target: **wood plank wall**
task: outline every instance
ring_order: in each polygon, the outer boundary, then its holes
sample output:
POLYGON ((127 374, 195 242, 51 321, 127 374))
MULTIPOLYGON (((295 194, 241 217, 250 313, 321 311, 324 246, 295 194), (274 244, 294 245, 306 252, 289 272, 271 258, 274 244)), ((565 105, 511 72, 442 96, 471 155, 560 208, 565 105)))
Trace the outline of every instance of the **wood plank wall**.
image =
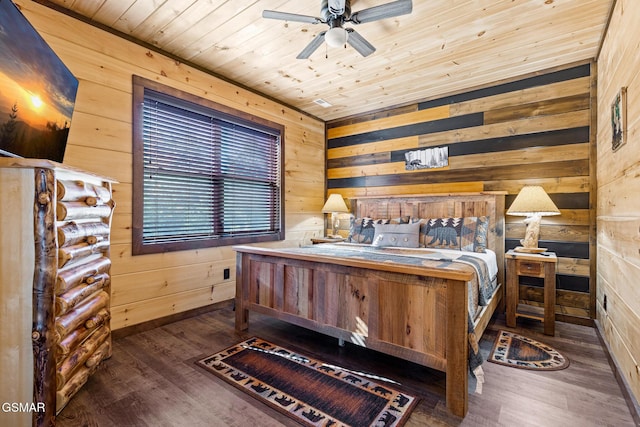
POLYGON ((598 161, 597 248, 598 254, 597 277, 597 319, 619 367, 619 373, 625 379, 637 402, 640 401, 640 180, 640 59, 638 52, 640 33, 637 26, 640 21, 640 2, 633 0, 617 0, 598 61, 598 133, 597 153, 598 161), (612 133, 610 121, 610 110, 613 99, 621 87, 627 87, 627 142, 616 151, 612 151, 612 133))
MULTIPOLYGON (((557 319, 589 324, 593 315, 594 293, 592 269, 595 265, 594 248, 595 237, 592 205, 595 161, 591 153, 595 143, 592 122, 591 102, 595 96, 592 63, 585 62, 450 96, 327 123, 327 193, 341 193, 346 198, 362 195, 373 195, 496 190, 507 191, 507 208, 524 184, 538 184, 544 187, 561 211, 561 216, 543 218, 540 237, 540 246, 556 252, 559 258, 557 282, 557 319), (436 146, 449 146, 449 164, 446 168, 412 171, 405 171, 404 155, 407 151, 436 146)), ((506 216, 506 248, 514 248, 525 234, 522 217, 506 216)), ((529 279, 521 288, 526 298, 538 304, 542 301, 541 280, 529 279)))
POLYGON ((117 179, 119 183, 114 186, 115 213, 113 219, 112 248, 112 328, 116 329, 196 308, 235 297, 235 252, 229 247, 225 247, 132 257, 131 253, 132 191, 132 75, 138 75, 223 104, 285 125, 285 207, 286 241, 277 245, 300 245, 322 235, 324 222, 320 211, 324 202, 325 169, 315 159, 324 157, 325 131, 323 122, 143 47, 28 0, 17 0, 17 4, 30 22, 79 80, 79 88, 69 136, 69 141, 63 163, 117 179), (224 269, 229 269, 230 278, 224 279, 224 269))

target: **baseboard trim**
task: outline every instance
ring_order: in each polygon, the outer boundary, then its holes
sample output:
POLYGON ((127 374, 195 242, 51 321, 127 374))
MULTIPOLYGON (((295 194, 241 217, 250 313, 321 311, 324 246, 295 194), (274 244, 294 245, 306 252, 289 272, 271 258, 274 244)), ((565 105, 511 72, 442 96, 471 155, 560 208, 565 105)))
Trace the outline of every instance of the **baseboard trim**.
POLYGON ((213 311, 233 306, 235 299, 231 299, 178 313, 141 323, 129 326, 112 331, 112 338, 115 339, 123 338, 134 334, 146 331, 192 317, 213 311))
POLYGON ((636 425, 640 426, 640 406, 634 396, 625 377, 620 374, 620 368, 612 352, 608 342, 604 337, 604 332, 599 321, 596 319, 594 322, 595 328, 599 339, 605 351, 607 358, 627 404, 631 413, 633 419, 636 425))

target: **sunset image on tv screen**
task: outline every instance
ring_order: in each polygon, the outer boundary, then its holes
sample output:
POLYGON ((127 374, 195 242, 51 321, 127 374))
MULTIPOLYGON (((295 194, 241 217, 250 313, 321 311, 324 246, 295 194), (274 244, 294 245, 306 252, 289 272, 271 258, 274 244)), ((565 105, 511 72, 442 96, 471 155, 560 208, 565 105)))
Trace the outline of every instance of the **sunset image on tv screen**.
POLYGON ((62 162, 67 141, 78 85, 78 81, 55 53, 10 0, 0 0, 0 154, 32 158, 41 158, 62 162))

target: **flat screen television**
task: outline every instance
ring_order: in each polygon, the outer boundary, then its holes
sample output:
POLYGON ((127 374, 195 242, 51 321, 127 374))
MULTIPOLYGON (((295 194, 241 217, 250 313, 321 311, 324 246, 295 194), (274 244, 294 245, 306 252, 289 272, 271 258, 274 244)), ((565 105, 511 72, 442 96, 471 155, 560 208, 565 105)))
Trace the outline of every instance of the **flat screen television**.
POLYGON ((62 162, 67 142, 78 86, 78 81, 11 0, 0 0, 0 156, 39 158, 62 162))

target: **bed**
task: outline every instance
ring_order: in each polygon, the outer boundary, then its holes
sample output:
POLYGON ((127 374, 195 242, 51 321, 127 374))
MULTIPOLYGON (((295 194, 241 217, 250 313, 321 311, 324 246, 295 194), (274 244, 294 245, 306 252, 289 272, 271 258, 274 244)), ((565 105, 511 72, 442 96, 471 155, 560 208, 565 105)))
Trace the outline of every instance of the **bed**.
MULTIPOLYGON (((249 246, 236 246, 236 329, 243 332, 249 328, 249 311, 261 313, 316 331, 435 369, 446 372, 446 401, 448 409, 455 415, 465 417, 468 406, 468 374, 470 365, 470 331, 479 339, 497 307, 502 306, 504 287, 504 192, 467 193, 373 197, 360 197, 349 200, 356 226, 361 219, 376 220, 381 223, 408 223, 437 218, 481 218, 485 225, 485 253, 494 254, 496 268, 491 277, 494 290, 481 305, 474 306, 473 289, 479 281, 477 268, 469 263, 444 259, 446 250, 381 246, 373 247, 367 239, 343 244, 326 244, 297 248, 269 248, 249 246), (420 251, 429 252, 432 259, 423 260, 420 251)), ((450 243, 444 234, 428 231, 421 224, 422 243, 450 243)))

